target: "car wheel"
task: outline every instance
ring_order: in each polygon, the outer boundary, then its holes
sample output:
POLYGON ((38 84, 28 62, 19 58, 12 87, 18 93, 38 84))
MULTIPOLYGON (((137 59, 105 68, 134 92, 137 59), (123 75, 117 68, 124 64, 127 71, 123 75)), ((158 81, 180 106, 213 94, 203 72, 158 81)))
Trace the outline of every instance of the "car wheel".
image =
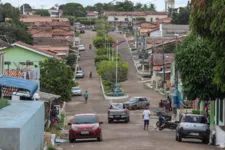
POLYGON ((102 132, 100 135, 101 136, 97 138, 98 141, 102 141, 103 140, 102 136, 102 132))
POLYGON ((202 141, 202 143, 207 144, 209 143, 209 139, 208 138, 204 138, 202 141))
POLYGON ((160 127, 162 123, 159 121, 157 121, 156 126, 159 127, 160 127))
POLYGON ((128 123, 129 121, 128 117, 125 121, 125 123, 128 123))
POLYGON ((180 134, 176 135, 177 137, 177 141, 180 142, 182 141, 182 136, 181 138, 180 134))
POLYGON ((69 138, 69 142, 72 143, 73 143, 77 140, 73 138, 69 138))

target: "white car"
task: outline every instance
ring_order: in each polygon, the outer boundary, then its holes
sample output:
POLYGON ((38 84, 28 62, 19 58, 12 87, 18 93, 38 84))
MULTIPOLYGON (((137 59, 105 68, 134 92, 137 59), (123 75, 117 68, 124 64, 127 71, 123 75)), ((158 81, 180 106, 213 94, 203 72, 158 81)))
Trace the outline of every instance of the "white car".
POLYGON ((79 45, 79 51, 85 51, 85 49, 84 45, 79 45))
POLYGON ((77 95, 81 96, 82 94, 82 90, 78 87, 72 87, 72 95, 77 95))
POLYGON ((84 72, 82 71, 77 71, 76 74, 76 78, 84 78, 84 72))

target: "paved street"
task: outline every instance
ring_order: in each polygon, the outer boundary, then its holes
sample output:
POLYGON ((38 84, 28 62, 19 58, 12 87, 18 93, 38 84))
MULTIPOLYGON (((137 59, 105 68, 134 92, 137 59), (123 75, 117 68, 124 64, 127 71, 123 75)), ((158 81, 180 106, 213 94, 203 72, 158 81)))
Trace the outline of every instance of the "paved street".
MULTIPOLYGON (((109 105, 109 101, 103 99, 103 97, 100 86, 99 78, 96 72, 95 66, 94 64, 95 50, 89 50, 88 45, 91 43, 92 39, 95 35, 95 33, 90 31, 86 31, 86 33, 81 36, 82 40, 81 43, 85 45, 86 51, 81 53, 81 57, 80 64, 86 75, 84 79, 79 79, 79 85, 83 90, 87 90, 89 93, 89 99, 88 104, 84 104, 83 97, 73 97, 73 100, 66 105, 66 113, 69 119, 76 113, 89 113, 93 112, 99 114, 100 120, 104 122, 103 127, 103 141, 99 142, 90 140, 86 141, 78 142, 72 144, 68 143, 65 143, 60 146, 66 150, 182 150, 216 150, 216 147, 203 144, 199 141, 190 142, 189 140, 179 143, 175 141, 175 132, 170 130, 166 131, 155 131, 154 126, 156 120, 157 120, 156 116, 151 116, 150 127, 148 132, 143 130, 141 115, 143 110, 131 111, 131 122, 127 124, 125 123, 119 123, 107 124, 107 109, 109 105), (90 71, 92 71, 92 79, 87 78, 90 71)), ((151 101, 151 109, 156 108, 161 97, 158 93, 152 92, 144 87, 144 86, 140 81, 137 76, 136 70, 132 61, 132 58, 128 49, 126 42, 120 45, 119 52, 123 58, 123 60, 129 63, 129 71, 128 80, 122 84, 122 88, 127 92, 129 96, 144 96, 148 97, 151 101)), ((110 35, 115 39, 122 40, 124 36, 113 33, 110 35)))

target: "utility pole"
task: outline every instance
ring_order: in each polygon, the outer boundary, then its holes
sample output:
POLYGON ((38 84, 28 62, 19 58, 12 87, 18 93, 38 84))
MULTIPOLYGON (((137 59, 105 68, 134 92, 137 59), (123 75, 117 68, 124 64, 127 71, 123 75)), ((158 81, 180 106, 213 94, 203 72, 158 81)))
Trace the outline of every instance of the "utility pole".
MULTIPOLYGON (((175 61, 175 80, 176 94, 176 101, 178 98, 178 71, 176 65, 176 59, 175 61)), ((178 36, 180 35, 176 34, 175 33, 176 39, 176 52, 178 49, 178 42, 177 44, 178 36)))
POLYGON ((165 72, 165 60, 164 47, 163 38, 162 41, 163 51, 162 49, 163 57, 163 83, 164 93, 166 90, 166 85, 165 72))
POLYGON ((118 78, 118 40, 117 40, 116 53, 116 84, 117 86, 118 78))

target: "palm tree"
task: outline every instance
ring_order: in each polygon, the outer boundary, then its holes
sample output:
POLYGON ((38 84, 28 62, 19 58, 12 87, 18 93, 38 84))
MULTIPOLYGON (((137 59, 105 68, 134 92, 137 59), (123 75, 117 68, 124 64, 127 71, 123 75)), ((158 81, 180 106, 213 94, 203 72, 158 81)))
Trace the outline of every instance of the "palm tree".
POLYGON ((151 11, 156 11, 156 7, 154 3, 153 5, 152 2, 149 6, 148 10, 151 11))

